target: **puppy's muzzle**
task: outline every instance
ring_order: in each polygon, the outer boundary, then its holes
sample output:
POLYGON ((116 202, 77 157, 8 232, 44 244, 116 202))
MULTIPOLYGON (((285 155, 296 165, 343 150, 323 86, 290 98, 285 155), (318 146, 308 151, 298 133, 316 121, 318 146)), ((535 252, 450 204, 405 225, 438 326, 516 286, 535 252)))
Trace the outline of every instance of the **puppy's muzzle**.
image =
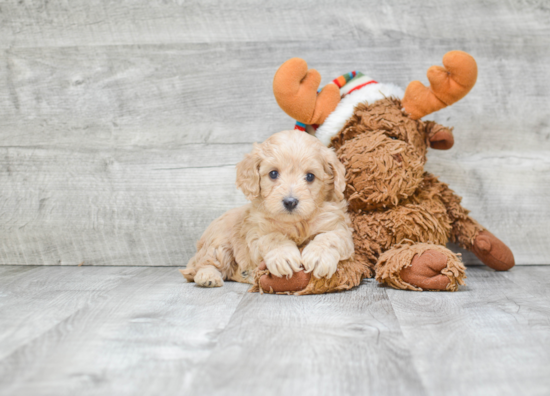
POLYGON ((290 212, 291 212, 298 206, 299 200, 295 198, 289 197, 283 199, 283 204, 286 209, 290 212))

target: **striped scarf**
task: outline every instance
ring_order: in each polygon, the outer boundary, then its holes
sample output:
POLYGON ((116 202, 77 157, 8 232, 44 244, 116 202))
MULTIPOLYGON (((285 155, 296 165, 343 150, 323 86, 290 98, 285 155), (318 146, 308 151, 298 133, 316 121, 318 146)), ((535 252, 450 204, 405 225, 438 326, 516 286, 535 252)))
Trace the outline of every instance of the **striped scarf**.
MULTIPOLYGON (((361 72, 355 71, 350 72, 340 76, 332 81, 340 90, 342 98, 350 93, 370 84, 377 84, 377 82, 373 80, 370 80, 364 83, 358 85, 348 90, 344 87, 354 80, 359 79, 364 76, 361 72)), ((308 125, 297 121, 294 128, 295 130, 306 131, 308 125)), ((315 131, 320 126, 316 124, 312 124, 311 126, 315 131)), ((319 88, 318 93, 322 90, 319 88)))

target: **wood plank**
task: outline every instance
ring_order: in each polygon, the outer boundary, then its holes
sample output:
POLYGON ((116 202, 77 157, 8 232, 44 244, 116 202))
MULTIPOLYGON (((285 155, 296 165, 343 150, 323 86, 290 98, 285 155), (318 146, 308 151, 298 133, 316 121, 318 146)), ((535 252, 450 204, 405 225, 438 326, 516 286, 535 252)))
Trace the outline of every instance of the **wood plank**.
POLYGON ((242 300, 226 328, 220 335, 218 345, 209 357, 197 368, 189 388, 190 395, 245 395, 249 394, 278 395, 294 394, 301 395, 342 395, 373 394, 380 395, 401 394, 420 395, 425 394, 424 387, 412 362, 410 354, 384 289, 378 287, 375 281, 366 281, 360 288, 345 293, 303 297, 249 294, 242 300))
MULTIPOLYGON (((195 252, 195 243, 211 221, 229 209, 246 203, 243 194, 235 188, 235 165, 251 148, 250 144, 226 145, 189 145, 167 150, 130 148, 105 150, 78 150, 46 148, 20 148, 0 149, 0 166, 9 168, 9 172, 0 173, 0 182, 5 188, 0 204, 0 211, 3 222, 0 243, 0 264, 97 265, 125 265, 184 266, 195 252)), ((543 264, 548 262, 550 250, 545 237, 550 234, 549 224, 550 208, 545 202, 550 187, 550 159, 541 157, 531 160, 511 154, 506 159, 483 155, 461 156, 460 163, 435 157, 429 166, 464 197, 464 204, 478 220, 511 246, 518 264, 543 264)), ((472 254, 464 254, 465 263, 480 263, 472 254)))
POLYGON ((143 149, 75 152, 70 150, 36 149, 12 149, 4 151, 4 156, 0 161, 10 168, 10 172, 0 174, 0 181, 5 187, 6 194, 2 197, 3 237, 0 241, 0 260, 1 264, 129 265, 184 266, 195 251, 195 244, 208 224, 227 210, 245 203, 244 196, 236 189, 234 164, 250 149, 250 145, 236 145, 229 148, 225 145, 199 145, 169 152, 143 149), (24 200, 20 194, 25 191, 24 200))
POLYGON ((32 340, 39 337, 49 329, 58 325, 79 310, 99 299, 122 282, 141 272, 143 268, 106 268, 99 270, 81 267, 74 267, 65 269, 61 267, 46 268, 42 267, 29 267, 29 271, 15 269, 8 266, 16 276, 9 277, 1 276, 2 297, 0 301, 0 327, 3 331, 0 335, 0 360, 9 356, 32 340))
POLYGON ((0 48, 89 45, 143 44, 236 41, 317 41, 340 39, 348 40, 375 39, 390 37, 399 40, 413 35, 424 39, 433 37, 470 41, 490 40, 508 42, 524 38, 549 38, 548 22, 550 11, 545 2, 516 0, 504 2, 471 0, 462 2, 448 2, 428 1, 421 3, 406 1, 392 4, 371 0, 355 0, 319 3, 312 0, 298 2, 281 0, 260 6, 245 0, 225 1, 124 1, 92 3, 82 0, 73 0, 69 2, 50 2, 44 0, 28 2, 4 2, 0 10, 0 48))
POLYGON ((543 299, 546 301, 550 301, 550 278, 547 267, 543 266, 528 266, 524 268, 516 268, 506 272, 502 273, 505 278, 511 281, 519 287, 523 289, 527 292, 543 299))
POLYGON ((468 286, 455 293, 417 293, 387 289, 369 280, 353 291, 331 295, 299 297, 247 294, 248 285, 227 282, 223 288, 203 289, 184 282, 175 268, 81 267, 7 267, 0 267, 0 282, 4 273, 24 275, 0 285, 0 389, 1 395, 144 394, 301 394, 308 395, 359 394, 540 395, 549 393, 550 385, 547 374, 550 367, 550 300, 536 284, 532 293, 532 278, 539 277, 541 287, 550 272, 549 266, 516 268, 508 273, 499 273, 479 267, 469 268, 468 286))
MULTIPOLYGON (((462 395, 466 394, 483 395, 546 395, 550 389, 550 300, 528 292, 511 281, 503 274, 481 267, 468 268, 467 286, 456 293, 415 293, 393 290, 386 290, 413 357, 413 361, 419 372, 429 394, 462 395)), ((516 268, 513 272, 522 273, 530 269, 516 268)), ((548 274, 548 266, 542 271, 548 274)))
POLYGON ((26 276, 29 272, 33 272, 38 270, 42 267, 38 266, 14 266, 0 265, 0 286, 4 287, 6 285, 21 277, 26 276))
POLYGON ((206 357, 214 346, 218 334, 226 325, 249 285, 230 282, 225 287, 216 289, 203 289, 184 281, 175 268, 43 267, 42 276, 22 281, 8 298, 9 306, 0 316, 5 321, 0 327, 4 336, 17 332, 26 336, 26 343, 12 347, 1 343, 2 358, 0 362, 0 388, 5 395, 28 394, 47 394, 68 395, 92 393, 111 394, 176 394, 187 384, 194 367, 206 357), (6 311, 12 316, 12 320, 4 319, 6 311))
MULTIPOLYGON (((323 84, 348 70, 359 69, 379 80, 405 85, 413 79, 424 79, 425 71, 447 51, 458 47, 472 53, 479 63, 479 82, 466 99, 428 118, 455 127, 456 146, 450 152, 431 152, 427 168, 461 194, 472 215, 512 247, 518 264, 547 264, 550 251, 549 205, 550 115, 547 108, 550 79, 546 70, 550 60, 549 9, 540 3, 509 2, 429 3, 390 7, 381 2, 347 2, 318 5, 313 3, 289 4, 282 2, 263 9, 240 0, 228 5, 217 2, 131 2, 91 3, 79 1, 68 3, 31 2, 0 4, 0 67, 0 132, 0 184, 5 187, 0 203, 0 264, 181 265, 193 254, 195 242, 209 223, 227 209, 245 202, 233 186, 233 166, 254 141, 262 141, 276 131, 292 128, 293 122, 277 106, 271 92, 271 80, 278 65, 291 56, 302 56, 323 74, 323 84)), ((464 254, 466 263, 480 263, 472 254, 464 254)))
POLYGON ((0 82, 4 87, 0 92, 1 126, 4 146, 59 146, 71 148, 106 148, 132 146, 159 148, 175 147, 192 143, 237 143, 262 141, 276 131, 293 128, 293 121, 277 106, 272 93, 272 79, 277 67, 289 57, 301 56, 322 73, 324 85, 348 70, 358 69, 383 82, 391 82, 404 87, 413 79, 425 80, 426 69, 433 64, 439 64, 444 53, 457 48, 469 51, 476 57, 479 67, 479 76, 476 86, 464 100, 429 117, 441 123, 455 127, 456 145, 452 151, 443 154, 447 159, 463 153, 487 153, 513 151, 521 155, 549 151, 550 116, 545 107, 550 87, 546 66, 550 61, 549 40, 530 40, 507 43, 454 41, 411 37, 407 39, 370 39, 362 41, 183 44, 160 46, 122 46, 14 49, 0 54, 0 82))
MULTIPOLYGON (((470 210, 473 217, 507 244, 513 250, 517 265, 530 264, 549 264, 550 249, 540 236, 550 234, 550 205, 546 205, 548 193, 545 187, 540 186, 541 180, 546 186, 550 181, 550 157, 541 152, 530 158, 513 151, 507 151, 495 156, 488 154, 454 154, 452 158, 446 158, 440 153, 430 156, 427 169, 440 177, 442 181, 448 183, 463 199, 463 205, 470 210)), ((452 250, 463 253, 464 262, 470 264, 482 264, 473 254, 455 246, 451 245, 452 250)))

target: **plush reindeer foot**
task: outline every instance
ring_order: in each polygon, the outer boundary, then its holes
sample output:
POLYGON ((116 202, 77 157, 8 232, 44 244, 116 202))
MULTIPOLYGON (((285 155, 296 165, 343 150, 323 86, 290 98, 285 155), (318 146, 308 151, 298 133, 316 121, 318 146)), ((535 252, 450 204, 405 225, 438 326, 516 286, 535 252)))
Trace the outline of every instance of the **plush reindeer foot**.
MULTIPOLYGON (((259 280, 259 284, 262 289, 267 292, 272 291, 276 293, 293 292, 300 291, 306 288, 311 278, 311 273, 306 273, 303 271, 294 272, 292 276, 288 278, 286 276, 278 277, 268 273, 261 276, 259 280)), ((258 268, 258 271, 266 271, 267 267, 263 261, 258 268)))
POLYGON ((433 250, 428 250, 420 255, 415 255, 410 266, 403 268, 400 273, 400 276, 402 280, 412 285, 423 289, 436 290, 445 290, 450 282, 449 278, 445 275, 441 274, 441 271, 447 267, 447 256, 439 251, 433 250))
POLYGON ((473 253, 486 265, 493 269, 500 271, 507 271, 515 265, 515 260, 512 251, 500 240, 487 230, 485 230, 480 232, 476 238, 472 247, 473 253))

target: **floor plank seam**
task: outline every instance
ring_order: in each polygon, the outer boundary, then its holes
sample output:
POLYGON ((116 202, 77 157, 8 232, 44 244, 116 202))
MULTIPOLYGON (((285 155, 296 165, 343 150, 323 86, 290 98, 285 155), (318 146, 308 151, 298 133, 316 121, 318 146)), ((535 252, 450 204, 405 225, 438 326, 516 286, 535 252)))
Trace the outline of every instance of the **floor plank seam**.
MULTIPOLYGON (((402 323, 398 315, 391 297, 392 292, 398 292, 410 293, 412 291, 396 290, 392 289, 387 286, 378 286, 384 288, 384 292, 387 297, 397 322, 402 336, 404 340, 413 363, 414 363, 414 370, 418 377, 425 393, 425 395, 430 395, 429 388, 425 378, 420 372, 417 366, 418 359, 415 355, 410 345, 409 339, 405 333, 402 323)), ((433 396, 439 396, 438 394, 433 396)))

